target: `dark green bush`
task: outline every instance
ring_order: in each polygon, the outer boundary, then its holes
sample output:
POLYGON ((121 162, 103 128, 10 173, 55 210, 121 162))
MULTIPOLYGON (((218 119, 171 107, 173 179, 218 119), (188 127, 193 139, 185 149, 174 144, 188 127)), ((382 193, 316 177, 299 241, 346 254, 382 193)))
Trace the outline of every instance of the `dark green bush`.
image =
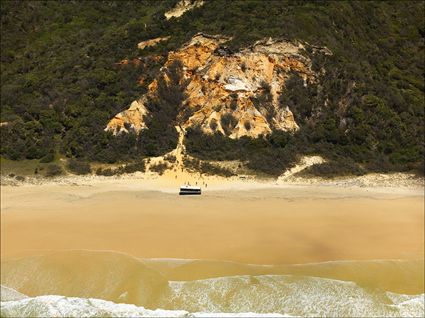
POLYGON ((297 149, 290 143, 294 138, 291 134, 278 131, 264 138, 253 139, 245 137, 235 140, 226 137, 219 133, 211 135, 205 135, 199 128, 187 129, 186 140, 186 148, 189 153, 203 160, 239 160, 248 161, 247 166, 252 169, 274 176, 280 175, 284 170, 290 168, 298 160, 297 149))
POLYGON ((360 176, 365 174, 365 170, 355 163, 349 160, 342 159, 337 161, 331 161, 320 164, 315 164, 303 170, 299 175, 304 176, 318 176, 328 178, 333 178, 339 176, 360 176))
MULTIPOLYGON (((12 160, 33 159, 50 160, 53 153, 85 161, 98 161, 106 163, 131 162, 141 157, 162 155, 175 148, 178 136, 173 126, 183 123, 191 113, 183 106, 185 82, 182 77, 181 65, 169 65, 165 70, 171 82, 159 80, 158 98, 147 102, 150 115, 147 119, 148 128, 139 136, 125 134, 113 136, 103 130, 109 119, 147 91, 147 85, 155 78, 169 51, 176 49, 198 32, 229 35, 233 39, 220 47, 220 54, 232 54, 260 39, 271 37, 305 41, 316 46, 307 48, 301 53, 312 60, 312 70, 317 74, 314 83, 307 83, 297 74, 292 74, 283 88, 279 108, 289 107, 301 129, 290 138, 272 138, 276 132, 257 141, 246 139, 231 141, 215 136, 197 137, 193 134, 186 140, 189 154, 208 160, 241 159, 260 169, 270 164, 274 174, 286 169, 297 156, 316 153, 333 160, 337 157, 349 158, 369 171, 391 171, 422 170, 424 153, 424 82, 423 78, 424 60, 423 39, 424 23, 424 1, 254 1, 207 0, 202 7, 189 11, 177 19, 166 20, 162 14, 176 3, 174 1, 143 1, 136 6, 131 2, 109 2, 3 1, 1 25, 1 119, 10 123, 1 127, 0 155, 12 160), (141 51, 136 48, 139 41, 171 34, 171 40, 141 51), (120 60, 139 58, 140 64, 117 65, 120 60), (321 54, 316 49, 325 46, 332 51, 332 55, 321 54), (141 86, 137 82, 142 73, 145 80, 141 86)), ((251 100, 256 106, 266 110, 269 121, 276 115, 270 96, 270 88, 265 82, 263 94, 251 100)), ((230 109, 237 110, 237 94, 233 93, 230 109)))
POLYGON ((202 162, 200 165, 200 167, 199 171, 204 174, 211 175, 215 175, 227 177, 230 177, 235 175, 231 170, 211 164, 207 162, 202 162))
POLYGON ((53 161, 55 156, 54 157, 54 153, 48 153, 48 154, 40 159, 40 163, 49 163, 53 161))
POLYGON ((171 163, 175 163, 177 159, 176 158, 174 155, 168 154, 170 155, 166 155, 164 158, 164 160, 165 160, 171 163))
POLYGON ((160 163, 155 164, 151 166, 150 165, 150 170, 155 172, 161 175, 169 168, 167 164, 162 162, 160 163))
POLYGON ((139 162, 127 164, 122 168, 121 167, 122 172, 127 173, 133 173, 138 171, 143 172, 145 172, 146 167, 144 161, 139 161, 139 162))
POLYGON ((104 169, 100 168, 97 168, 95 173, 97 174, 95 175, 106 176, 112 176, 116 174, 117 174, 117 172, 109 168, 104 169))
POLYGON ((218 126, 217 121, 213 118, 210 122, 210 128, 214 131, 216 130, 218 126))
POLYGON ((206 162, 202 162, 198 159, 191 159, 187 157, 186 156, 183 160, 185 166, 189 171, 194 172, 199 172, 208 175, 217 175, 226 177, 230 177, 235 175, 231 170, 206 162))
POLYGON ((230 135, 232 131, 236 126, 238 122, 237 121, 235 117, 230 113, 225 113, 221 118, 221 125, 226 135, 230 135))
POLYGON ((91 173, 91 168, 89 163, 73 159, 69 159, 71 160, 68 160, 67 168, 73 173, 78 175, 82 175, 91 173))
POLYGON ((47 166, 45 174, 46 177, 52 177, 62 175, 64 172, 61 166, 55 164, 51 164, 47 166))

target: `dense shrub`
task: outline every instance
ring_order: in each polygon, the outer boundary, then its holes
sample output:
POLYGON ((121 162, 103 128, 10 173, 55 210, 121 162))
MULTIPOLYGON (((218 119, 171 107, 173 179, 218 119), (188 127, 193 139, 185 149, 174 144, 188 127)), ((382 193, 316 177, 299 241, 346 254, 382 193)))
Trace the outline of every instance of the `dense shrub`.
POLYGON ((160 175, 162 175, 169 167, 166 163, 162 162, 160 163, 155 164, 151 166, 150 165, 150 170, 155 172, 159 174, 160 175))
POLYGON ((101 168, 98 168, 97 170, 96 168, 95 174, 101 176, 112 176, 118 173, 112 169, 110 168, 103 169, 101 168))
POLYGON ((148 102, 147 107, 152 115, 148 117, 146 123, 149 128, 143 131, 140 136, 138 144, 138 148, 143 155, 148 156, 158 156, 168 152, 175 148, 177 144, 178 135, 175 126, 181 124, 187 120, 188 113, 184 111, 183 102, 186 97, 184 91, 186 84, 183 78, 183 67, 180 61, 175 61, 164 70, 167 80, 162 77, 158 79, 158 83, 157 96, 148 102))
POLYGON ((49 163, 53 161, 55 156, 54 157, 54 153, 51 152, 49 153, 43 157, 41 158, 39 162, 42 163, 49 163))
POLYGON ((169 154, 165 156, 164 159, 165 160, 171 163, 175 163, 177 159, 176 156, 169 154))
POLYGON ((70 159, 68 162, 67 167, 71 172, 78 175, 82 175, 91 173, 91 169, 90 164, 86 162, 80 161, 74 159, 70 159))
POLYGON ((270 135, 263 138, 256 139, 245 137, 235 140, 226 137, 219 133, 211 135, 206 135, 198 128, 188 129, 186 136, 186 148, 189 153, 203 160, 237 160, 248 161, 247 166, 254 170, 275 176, 280 174, 285 170, 293 166, 298 161, 297 150, 294 145, 295 138, 290 134, 285 132, 277 131, 270 135))
POLYGON ((220 167, 216 165, 207 162, 203 162, 198 159, 191 159, 187 157, 186 156, 183 160, 184 164, 186 168, 193 172, 199 172, 208 175, 217 175, 226 177, 230 177, 235 175, 232 171, 226 168, 220 167))
POLYGON ((145 172, 146 167, 144 161, 138 161, 138 162, 126 164, 122 169, 121 167, 122 172, 127 173, 133 173, 138 171, 141 172, 145 172))
POLYGON ((221 118, 221 125, 226 135, 230 135, 232 131, 236 126, 238 122, 237 121, 235 117, 230 113, 225 113, 221 118))
POLYGON ((338 161, 332 161, 320 164, 315 164, 303 170, 299 175, 306 176, 319 176, 327 178, 333 178, 339 176, 348 176, 352 175, 359 176, 365 174, 365 170, 360 167, 354 162, 347 160, 342 159, 338 161))
POLYGON ((62 175, 64 172, 61 166, 54 164, 52 164, 47 166, 45 174, 46 177, 52 177, 62 175))
POLYGON ((210 128, 214 131, 217 129, 218 125, 216 119, 213 118, 210 122, 210 128))
MULTIPOLYGON (((9 124, 1 126, 0 155, 12 160, 39 159, 48 163, 57 153, 80 160, 109 163, 130 162, 142 157, 163 155, 174 148, 178 137, 174 127, 184 122, 190 114, 183 104, 185 82, 180 64, 169 65, 166 70, 170 83, 158 78, 158 98, 147 102, 150 113, 147 129, 139 136, 132 134, 115 136, 102 130, 109 119, 147 91, 147 87, 162 66, 168 51, 176 49, 198 32, 229 35, 233 39, 219 48, 225 54, 234 53, 260 39, 269 37, 301 40, 313 44, 314 48, 306 47, 302 54, 311 58, 313 71, 317 74, 316 82, 306 85, 300 76, 292 74, 282 91, 279 108, 289 107, 301 129, 290 138, 274 138, 277 132, 256 141, 247 139, 229 141, 215 135, 202 137, 192 133, 187 140, 188 152, 203 159, 225 160, 229 158, 247 160, 250 166, 276 173, 287 168, 300 155, 318 153, 331 160, 341 157, 350 158, 369 171, 423 171, 424 159, 424 48, 424 2, 418 1, 270 1, 206 1, 203 6, 187 12, 177 19, 166 20, 162 14, 177 1, 143 1, 136 6, 131 2, 111 2, 1 1, 1 121, 9 124), (170 34, 170 40, 141 51, 136 48, 139 41, 170 34), (119 60, 140 58, 138 64, 118 65, 119 60), (327 46, 333 55, 320 54, 316 46, 327 46), (138 85, 141 73, 145 79, 138 85)), ((263 93, 251 102, 266 110, 269 121, 275 115, 268 84, 263 82, 263 93)), ((238 108, 236 92, 230 107, 233 111, 238 108)), ((227 134, 231 126, 220 123, 227 134)), ((214 130, 219 126, 217 122, 210 127, 214 130)))
POLYGON ((199 171, 204 174, 211 175, 215 175, 227 177, 230 177, 235 175, 231 170, 221 167, 211 164, 207 162, 202 162, 200 166, 200 170, 199 171))

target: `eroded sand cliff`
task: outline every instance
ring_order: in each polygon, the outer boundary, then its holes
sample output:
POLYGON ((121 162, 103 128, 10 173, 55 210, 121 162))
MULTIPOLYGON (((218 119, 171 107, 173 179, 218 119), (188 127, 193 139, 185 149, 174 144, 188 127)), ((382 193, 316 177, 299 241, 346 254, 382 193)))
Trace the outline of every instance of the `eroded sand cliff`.
POLYGON ((181 67, 182 75, 179 81, 185 97, 176 120, 183 128, 198 127, 205 133, 219 132, 231 138, 239 138, 243 136, 255 137, 268 134, 274 129, 293 132, 299 128, 289 107, 279 99, 287 79, 296 72, 304 81, 304 86, 316 81, 316 75, 311 68, 311 60, 303 53, 307 44, 295 41, 264 39, 236 53, 232 52, 223 45, 231 39, 224 36, 212 36, 199 33, 195 35, 190 41, 177 50, 169 53, 167 60, 156 78, 149 86, 148 93, 132 103, 130 108, 116 115, 108 124, 105 130, 115 133, 128 132, 130 127, 137 133, 146 128, 145 118, 148 114, 146 106, 147 101, 158 98, 158 81, 170 82, 168 71, 176 63, 181 67))

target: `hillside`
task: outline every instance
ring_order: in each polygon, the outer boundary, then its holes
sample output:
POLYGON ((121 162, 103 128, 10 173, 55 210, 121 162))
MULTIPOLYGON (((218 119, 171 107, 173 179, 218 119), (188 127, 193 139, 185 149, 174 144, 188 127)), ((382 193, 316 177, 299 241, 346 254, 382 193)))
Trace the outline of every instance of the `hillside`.
POLYGON ((306 155, 320 155, 327 163, 315 164, 303 172, 308 175, 337 176, 370 172, 413 171, 423 174, 424 140, 424 3, 419 1, 395 2, 258 1, 170 1, 156 2, 23 2, 1 1, 1 157, 13 160, 38 160, 43 163, 54 162, 59 158, 75 159, 79 162, 102 163, 139 163, 142 158, 166 155, 175 149, 180 139, 184 144, 186 163, 192 165, 194 160, 212 161, 237 160, 247 169, 275 176, 280 175, 306 155))

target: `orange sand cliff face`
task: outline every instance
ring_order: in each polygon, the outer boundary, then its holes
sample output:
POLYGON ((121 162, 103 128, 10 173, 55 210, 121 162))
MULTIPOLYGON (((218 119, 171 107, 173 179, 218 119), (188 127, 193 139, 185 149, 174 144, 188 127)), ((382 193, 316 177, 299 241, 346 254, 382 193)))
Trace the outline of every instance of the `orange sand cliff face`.
POLYGON ((137 132, 139 132, 143 129, 147 127, 144 122, 144 118, 147 114, 147 110, 143 104, 138 101, 133 101, 130 107, 126 110, 118 114, 112 119, 110 120, 106 129, 111 130, 115 132, 128 132, 127 126, 128 127, 133 129, 137 132))
POLYGON ((169 53, 167 60, 157 77, 149 86, 148 93, 132 104, 129 109, 118 114, 109 122, 105 130, 111 131, 115 134, 122 132, 128 132, 128 127, 133 128, 137 133, 146 128, 145 117, 148 112, 145 105, 148 98, 154 98, 157 94, 157 81, 162 78, 167 81, 166 69, 177 60, 181 64, 183 71, 183 77, 180 82, 184 84, 186 98, 183 103, 183 109, 189 108, 189 116, 178 116, 186 119, 179 123, 183 128, 199 126, 204 133, 220 132, 232 138, 239 138, 243 136, 255 137, 268 134, 274 129, 286 131, 295 131, 299 128, 290 109, 285 105, 279 104, 279 98, 286 81, 292 73, 296 73, 303 78, 306 86, 316 80, 315 74, 311 69, 311 60, 301 54, 304 47, 303 43, 269 39, 260 41, 249 47, 236 53, 229 52, 221 45, 230 39, 223 36, 210 36, 202 34, 197 34, 191 40, 178 50, 169 53))

